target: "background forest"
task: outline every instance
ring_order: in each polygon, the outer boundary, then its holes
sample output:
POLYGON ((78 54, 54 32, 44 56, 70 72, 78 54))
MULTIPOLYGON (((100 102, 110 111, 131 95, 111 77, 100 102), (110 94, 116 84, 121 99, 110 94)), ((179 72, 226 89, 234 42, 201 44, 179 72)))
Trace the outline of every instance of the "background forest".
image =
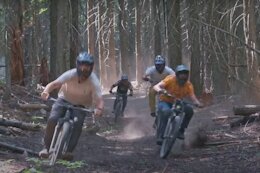
POLYGON ((182 63, 187 64, 191 69, 191 80, 194 84, 197 93, 210 92, 216 95, 228 95, 258 93, 260 83, 258 75, 259 61, 260 19, 260 0, 191 0, 64 0, 0 0, 0 67, 1 81, 6 87, 6 95, 10 94, 11 85, 17 85, 34 86, 38 83, 46 84, 57 77, 63 72, 75 66, 75 59, 79 51, 86 50, 95 56, 95 72, 99 75, 100 81, 104 89, 108 87, 123 74, 128 74, 130 78, 140 84, 142 76, 147 66, 152 65, 155 55, 160 54, 167 58, 167 64, 173 68, 182 63))

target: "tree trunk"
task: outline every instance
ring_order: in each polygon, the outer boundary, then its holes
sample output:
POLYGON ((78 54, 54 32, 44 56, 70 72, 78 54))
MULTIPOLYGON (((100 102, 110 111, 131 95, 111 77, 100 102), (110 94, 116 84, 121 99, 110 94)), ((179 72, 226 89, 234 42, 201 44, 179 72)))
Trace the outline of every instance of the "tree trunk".
POLYGON ((108 82, 110 87, 113 83, 114 83, 118 76, 115 75, 119 73, 116 72, 116 62, 120 62, 118 61, 116 61, 115 43, 115 37, 114 32, 115 34, 114 28, 115 24, 114 13, 114 8, 115 4, 114 1, 109 1, 108 6, 109 23, 108 42, 109 51, 108 52, 108 65, 109 65, 107 69, 109 74, 109 80, 108 82))
POLYGON ((54 80, 57 76, 56 68, 57 68, 56 58, 57 56, 57 31, 58 23, 57 25, 58 19, 58 0, 56 1, 50 0, 50 8, 49 6, 50 12, 50 72, 52 75, 50 76, 50 80, 54 80))
POLYGON ((78 23, 79 5, 79 0, 71 0, 70 3, 71 3, 70 10, 71 11, 70 15, 72 26, 70 26, 70 68, 75 68, 76 58, 79 52, 79 48, 80 44, 79 45, 78 31, 79 33, 78 27, 78 23))
MULTIPOLYGON (((5 88, 5 92, 2 99, 7 100, 10 98, 11 94, 11 69, 10 64, 11 50, 9 49, 12 41, 11 41, 10 37, 11 35, 9 30, 8 27, 5 27, 5 46, 4 50, 5 56, 5 67, 6 65, 5 72, 5 83, 6 81, 5 88)), ((11 21, 10 18, 11 16, 9 11, 7 10, 11 7, 10 6, 8 2, 9 2, 8 0, 4 0, 4 6, 7 8, 4 8, 4 15, 5 25, 7 26, 11 24, 7 23, 11 21)))
POLYGON ((100 76, 101 85, 105 88, 110 87, 107 83, 107 79, 108 79, 106 71, 105 51, 104 44, 105 46, 104 39, 104 19, 102 17, 104 14, 105 9, 104 6, 104 1, 99 1, 98 6, 98 39, 99 57, 99 70, 101 75, 100 76))
MULTIPOLYGON (((245 41, 248 46, 254 49, 256 48, 256 29, 255 10, 255 0, 243 0, 244 18, 244 29, 245 41)), ((258 61, 256 52, 254 50, 246 48, 247 69, 249 83, 251 86, 255 85, 256 87, 256 83, 258 75, 258 61)), ((252 91, 252 89, 251 87, 249 93, 256 93, 260 91, 252 91)))
POLYGON ((9 18, 10 22, 8 27, 9 29, 9 39, 11 39, 11 46, 10 44, 11 50, 11 55, 10 53, 11 59, 11 63, 10 61, 11 69, 11 79, 12 83, 17 84, 24 85, 24 58, 22 45, 23 33, 23 8, 24 2, 25 1, 22 0, 18 1, 8 1, 10 8, 8 17, 9 15, 10 17, 9 18))
POLYGON ((168 55, 169 65, 174 68, 175 67, 180 64, 182 64, 182 57, 181 52, 182 48, 181 37, 180 15, 180 0, 175 0, 177 1, 170 1, 167 5, 168 10, 167 14, 168 18, 168 30, 167 28, 168 34, 168 55))
POLYGON ((141 21, 143 21, 141 26, 142 28, 142 33, 141 37, 142 43, 143 57, 144 63, 143 61, 143 65, 146 69, 146 67, 151 65, 154 61, 154 51, 150 51, 153 50, 154 50, 154 37, 152 37, 152 36, 154 32, 154 20, 153 7, 152 3, 153 4, 152 0, 148 0, 143 2, 144 3, 141 9, 141 17, 142 15, 141 21))
POLYGON ((67 24, 66 22, 68 18, 68 12, 67 14, 68 8, 67 1, 60 0, 56 0, 56 1, 51 0, 50 3, 50 23, 51 41, 50 50, 51 54, 50 61, 50 71, 52 80, 56 79, 58 76, 68 69, 67 63, 68 57, 66 53, 68 52, 68 35, 67 24))
MULTIPOLYGON (((192 23, 188 28, 189 37, 190 41, 191 49, 190 51, 191 55, 191 66, 190 79, 191 81, 194 85, 195 93, 199 94, 198 93, 203 90, 202 89, 203 84, 202 82, 203 76, 202 72, 203 70, 201 67, 201 57, 200 44, 197 43, 200 43, 200 32, 201 24, 199 23, 192 23), (193 33, 199 33, 197 34, 191 34, 193 33)), ((194 1, 187 1, 187 6, 189 13, 189 18, 194 18, 192 19, 198 20, 199 18, 198 14, 200 10, 200 6, 197 5, 198 2, 194 1)))
POLYGON ((87 33, 88 31, 88 52, 94 56, 95 54, 95 46, 96 42, 95 35, 95 15, 94 0, 88 0, 87 3, 87 17, 88 21, 87 22, 88 24, 87 29, 88 27, 87 33))
POLYGON ((135 20, 136 26, 136 35, 135 33, 136 40, 135 44, 136 60, 136 67, 137 65, 136 72, 136 80, 138 85, 142 80, 142 76, 143 70, 142 65, 143 59, 141 47, 141 14, 142 2, 138 0, 135 0, 136 5, 135 16, 136 22, 135 20))
POLYGON ((160 0, 154 0, 152 1, 153 5, 153 9, 154 21, 154 34, 153 32, 154 40, 154 55, 157 56, 155 55, 160 55, 162 52, 161 44, 161 40, 160 23, 160 12, 159 8, 160 0))
POLYGON ((126 22, 125 5, 125 0, 119 0, 120 11, 119 14, 119 19, 118 23, 120 39, 120 45, 121 61, 121 70, 123 74, 125 74, 129 75, 130 71, 129 67, 130 67, 129 63, 128 50, 128 32, 126 30, 126 22))

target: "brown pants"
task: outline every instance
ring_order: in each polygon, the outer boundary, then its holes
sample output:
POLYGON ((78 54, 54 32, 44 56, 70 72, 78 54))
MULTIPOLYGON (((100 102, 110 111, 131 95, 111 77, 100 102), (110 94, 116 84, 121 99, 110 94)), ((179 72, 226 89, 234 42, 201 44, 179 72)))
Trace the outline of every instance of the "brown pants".
POLYGON ((155 113, 156 109, 156 92, 153 88, 153 87, 152 85, 149 89, 149 96, 148 94, 149 98, 149 103, 150 111, 151 113, 155 113))

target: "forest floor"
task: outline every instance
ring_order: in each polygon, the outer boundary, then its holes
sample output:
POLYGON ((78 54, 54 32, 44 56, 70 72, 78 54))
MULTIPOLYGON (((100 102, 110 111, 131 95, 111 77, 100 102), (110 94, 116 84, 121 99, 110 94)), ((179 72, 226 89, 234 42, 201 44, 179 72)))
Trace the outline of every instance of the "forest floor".
MULTIPOLYGON (((148 100, 144 92, 137 92, 134 96, 129 98, 125 114, 116 124, 113 120, 112 105, 114 101, 114 97, 110 95, 104 95, 105 105, 105 114, 99 119, 100 127, 99 131, 94 133, 84 128, 77 146, 74 152, 74 160, 70 162, 58 161, 55 166, 48 166, 48 160, 39 159, 37 156, 26 153, 18 153, 4 147, 0 147, 0 173, 38 173, 42 172, 47 173, 87 173, 91 172, 96 173, 203 173, 253 173, 260 172, 260 144, 259 140, 260 134, 260 121, 246 124, 242 126, 231 128, 230 123, 240 118, 233 115, 232 109, 235 104, 245 104, 242 102, 238 102, 239 97, 231 97, 223 99, 214 99, 213 104, 201 109, 195 109, 195 113, 190 125, 185 134, 185 140, 177 140, 166 160, 159 157, 159 151, 160 147, 156 145, 155 132, 152 126, 154 119, 149 115, 148 100), (203 141, 199 138, 203 135, 203 141)), ((18 103, 43 103, 35 93, 35 97, 24 88, 12 88, 12 98, 7 102, 3 100, 0 106, 0 118, 13 119, 21 121, 38 123, 44 127, 41 130, 35 131, 22 130, 18 128, 0 126, 0 129, 8 130, 10 133, 0 135, 0 142, 32 150, 36 153, 42 149, 42 139, 46 122, 46 118, 49 112, 44 110, 25 110, 20 108, 18 103)), ((1 96, 5 91, 1 90, 1 96)))

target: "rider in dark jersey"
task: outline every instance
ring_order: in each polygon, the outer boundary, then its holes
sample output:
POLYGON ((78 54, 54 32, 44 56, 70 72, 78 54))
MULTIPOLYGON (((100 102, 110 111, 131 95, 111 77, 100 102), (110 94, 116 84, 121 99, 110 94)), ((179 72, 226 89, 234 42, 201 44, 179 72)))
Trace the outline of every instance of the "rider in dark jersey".
MULTIPOLYGON (((130 81, 129 83, 128 76, 126 75, 122 75, 121 78, 122 79, 118 81, 112 85, 109 92, 112 93, 113 88, 116 87, 117 87, 117 92, 115 93, 120 94, 124 95, 123 96, 123 113, 127 104, 127 93, 129 89, 130 91, 129 97, 130 96, 134 95, 133 94, 133 87, 131 83, 130 81)), ((117 97, 115 101, 114 100, 113 111, 114 109, 117 101, 117 97)))

